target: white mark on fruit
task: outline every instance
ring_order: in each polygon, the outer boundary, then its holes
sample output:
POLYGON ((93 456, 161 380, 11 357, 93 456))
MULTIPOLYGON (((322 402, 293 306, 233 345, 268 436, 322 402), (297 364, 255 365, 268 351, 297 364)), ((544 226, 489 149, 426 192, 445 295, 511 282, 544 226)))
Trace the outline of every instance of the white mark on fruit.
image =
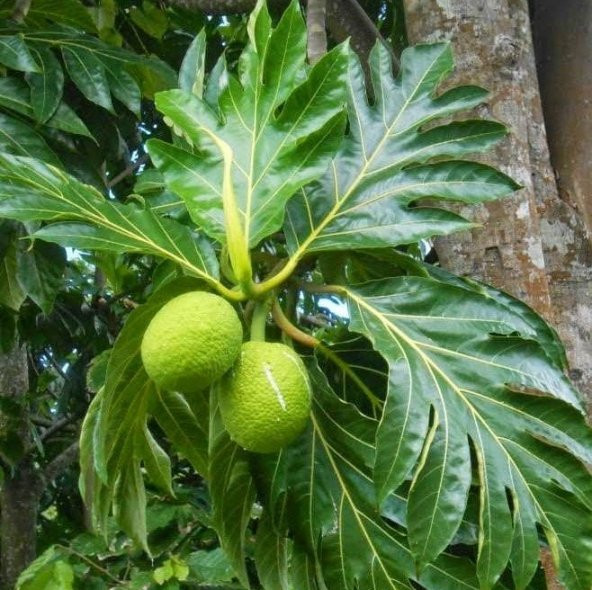
POLYGON ((287 407, 285 399, 280 389, 278 384, 273 376, 272 372, 271 367, 268 363, 264 363, 263 367, 266 378, 271 386, 275 394, 279 404, 284 412, 287 410, 287 407))

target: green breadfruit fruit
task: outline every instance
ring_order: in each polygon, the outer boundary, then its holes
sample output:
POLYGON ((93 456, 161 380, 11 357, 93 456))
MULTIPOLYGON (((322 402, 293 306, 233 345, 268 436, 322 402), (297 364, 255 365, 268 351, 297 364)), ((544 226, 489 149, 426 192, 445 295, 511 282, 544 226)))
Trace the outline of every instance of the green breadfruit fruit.
POLYGON ((241 323, 233 307, 222 297, 207 292, 197 291, 183 294, 171 300, 162 307, 151 321, 144 335, 141 346, 142 361, 149 377, 163 389, 189 393, 203 389, 222 376, 233 364, 240 352, 243 334, 241 323))
POLYGON ((245 343, 234 367, 221 381, 219 387, 219 404, 224 425, 233 440, 242 447, 250 451, 261 453, 275 452, 292 442, 305 428, 310 414, 311 404, 311 393, 307 371, 300 357, 290 348, 280 343, 254 342, 245 343))

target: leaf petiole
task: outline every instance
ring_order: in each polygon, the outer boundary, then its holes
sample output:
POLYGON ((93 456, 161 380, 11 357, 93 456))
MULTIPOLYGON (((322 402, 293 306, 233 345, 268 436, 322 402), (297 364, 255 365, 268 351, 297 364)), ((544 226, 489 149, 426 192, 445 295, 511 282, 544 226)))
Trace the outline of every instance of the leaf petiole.
POLYGON ((349 365, 344 361, 334 352, 315 337, 304 332, 296 326, 286 317, 277 300, 274 303, 272 310, 274 321, 279 328, 294 340, 306 346, 319 351, 331 361, 356 384, 359 388, 366 396, 374 408, 382 406, 382 402, 366 385, 349 365))

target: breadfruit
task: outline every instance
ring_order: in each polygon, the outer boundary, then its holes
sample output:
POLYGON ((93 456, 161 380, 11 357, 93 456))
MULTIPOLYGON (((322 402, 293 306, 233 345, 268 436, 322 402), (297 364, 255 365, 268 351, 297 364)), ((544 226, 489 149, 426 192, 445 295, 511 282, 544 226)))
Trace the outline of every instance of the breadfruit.
POLYGON ((233 364, 240 352, 243 336, 241 323, 233 307, 222 297, 207 292, 197 291, 177 296, 164 305, 153 318, 144 335, 141 346, 141 355, 144 366, 150 378, 163 389, 189 393, 203 389, 222 376, 233 364))
POLYGON ((220 382, 218 390, 218 397, 221 414, 226 430, 234 441, 247 450, 260 453, 275 452, 292 442, 305 428, 309 417, 311 405, 311 393, 307 371, 301 359, 291 348, 279 343, 253 342, 243 344, 240 354, 232 370, 227 373, 220 382))

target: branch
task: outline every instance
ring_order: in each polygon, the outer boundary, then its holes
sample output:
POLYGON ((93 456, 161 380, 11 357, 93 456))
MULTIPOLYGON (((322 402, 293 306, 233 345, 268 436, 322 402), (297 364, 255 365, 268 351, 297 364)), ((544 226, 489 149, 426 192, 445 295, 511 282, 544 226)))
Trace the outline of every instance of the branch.
POLYGON ((41 416, 35 415, 31 415, 29 418, 34 424, 39 425, 44 427, 48 427, 52 425, 54 422, 53 420, 45 418, 41 416))
POLYGON ((62 419, 51 423, 44 432, 42 432, 39 438, 40 442, 45 440, 63 428, 71 423, 78 418, 78 415, 72 415, 66 417, 62 419))
POLYGON ((50 349, 44 348, 44 352, 45 356, 50 362, 54 369, 58 374, 65 382, 69 382, 70 378, 63 370, 58 363, 56 359, 55 359, 50 349))
POLYGON ((106 183, 106 187, 110 189, 126 178, 132 174, 141 166, 147 162, 149 158, 147 154, 142 154, 136 161, 132 163, 106 183))
MULTIPOLYGON (((391 55, 395 69, 399 70, 399 60, 389 43, 385 40, 376 26, 364 10, 356 0, 326 0, 326 11, 327 25, 334 39, 339 42, 351 38, 352 47, 359 55, 364 65, 366 65, 369 54, 377 39, 383 43, 391 55)), ((170 4, 182 6, 191 10, 200 10, 205 13, 213 15, 233 14, 250 12, 256 4, 256 0, 169 0, 170 4)), ((277 4, 280 0, 273 0, 272 4, 277 4)))
POLYGON ((213 15, 235 14, 249 12, 256 6, 256 0, 172 0, 171 4, 178 5, 190 10, 197 9, 208 14, 213 15))
POLYGON ((307 50, 309 62, 313 64, 321 58, 326 53, 327 49, 326 20, 326 0, 307 0, 307 9, 306 13, 308 36, 308 45, 307 50))
POLYGON ((378 39, 390 53, 394 66, 397 72, 400 66, 399 59, 390 45, 384 38, 372 20, 356 0, 328 0, 327 9, 327 24, 335 40, 340 42, 350 38, 352 47, 360 57, 362 64, 366 67, 370 52, 378 39))
POLYGON ((12 20, 18 23, 22 23, 27 15, 31 5, 32 0, 16 0, 11 17, 11 21, 12 20))
POLYGON ((57 477, 78 458, 79 448, 79 442, 76 441, 69 446, 52 460, 43 470, 41 474, 42 476, 42 485, 45 486, 52 482, 57 477))
POLYGON ((117 585, 122 585, 125 583, 120 580, 112 575, 109 571, 104 568, 84 555, 67 546, 59 544, 54 545, 84 561, 93 568, 97 570, 112 581, 117 585))

